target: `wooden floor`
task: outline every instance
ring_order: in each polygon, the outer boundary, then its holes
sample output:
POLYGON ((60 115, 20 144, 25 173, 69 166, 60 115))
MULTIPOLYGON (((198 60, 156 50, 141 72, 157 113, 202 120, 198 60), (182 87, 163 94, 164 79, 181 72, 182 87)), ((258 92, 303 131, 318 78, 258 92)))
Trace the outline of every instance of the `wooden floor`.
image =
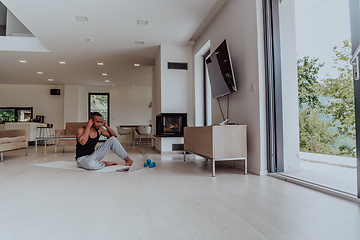
MULTIPOLYGON (((211 163, 202 160, 178 161, 158 161, 155 169, 145 168, 139 171, 128 173, 106 173, 68 170, 35 166, 30 164, 57 161, 74 161, 74 150, 55 155, 52 148, 48 149, 47 158, 43 153, 43 147, 39 147, 39 155, 37 161, 34 156, 34 148, 29 148, 29 156, 25 158, 25 150, 4 153, 4 162, 0 164, 0 239, 28 240, 33 239, 89 240, 94 239, 164 239, 169 240, 182 239, 272 239, 276 240, 311 239, 319 240, 360 239, 360 205, 267 176, 245 175, 238 169, 232 169, 221 163, 216 165, 216 178, 211 178, 211 163)), ((126 147, 131 158, 141 157, 138 147, 126 147)), ((110 154, 107 159, 115 159, 123 165, 121 160, 110 154)))

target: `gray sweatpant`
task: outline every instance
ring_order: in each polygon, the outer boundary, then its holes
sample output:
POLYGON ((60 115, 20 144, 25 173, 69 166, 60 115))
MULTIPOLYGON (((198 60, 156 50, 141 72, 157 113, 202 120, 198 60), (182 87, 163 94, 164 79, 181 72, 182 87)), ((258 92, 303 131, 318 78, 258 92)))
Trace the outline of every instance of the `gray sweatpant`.
POLYGON ((114 137, 111 137, 106 140, 104 144, 103 144, 94 151, 91 155, 87 155, 80 157, 76 160, 78 168, 83 168, 89 170, 97 170, 101 169, 105 167, 105 164, 101 161, 105 156, 111 150, 121 158, 124 159, 129 155, 127 153, 119 141, 114 137))

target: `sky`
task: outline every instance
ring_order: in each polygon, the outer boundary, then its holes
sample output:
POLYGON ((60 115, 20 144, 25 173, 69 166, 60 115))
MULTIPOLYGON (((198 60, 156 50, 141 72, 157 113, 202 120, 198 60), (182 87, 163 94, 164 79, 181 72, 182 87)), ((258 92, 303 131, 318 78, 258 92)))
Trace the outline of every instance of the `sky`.
POLYGON ((320 62, 325 63, 325 66, 319 71, 319 79, 326 78, 327 73, 334 78, 338 76, 337 71, 331 67, 334 65, 333 60, 334 53, 332 49, 336 45, 341 47, 343 40, 351 39, 350 28, 350 21, 348 0, 295 0, 296 35, 297 54, 299 59, 307 55, 313 58, 318 57, 320 62))

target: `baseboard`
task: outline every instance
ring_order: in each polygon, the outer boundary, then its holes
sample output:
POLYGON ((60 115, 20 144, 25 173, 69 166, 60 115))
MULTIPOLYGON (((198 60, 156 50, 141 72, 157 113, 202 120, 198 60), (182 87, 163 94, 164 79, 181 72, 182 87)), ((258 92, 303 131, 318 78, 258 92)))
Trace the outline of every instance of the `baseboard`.
POLYGON ((157 149, 155 150, 162 154, 182 154, 185 152, 183 150, 169 151, 161 151, 157 149))
MULTIPOLYGON (((252 168, 248 166, 247 171, 249 173, 256 174, 254 175, 264 176, 268 174, 268 171, 266 170, 261 170, 254 168, 252 168)), ((244 170, 244 164, 236 164, 235 167, 240 169, 243 170, 244 170)), ((229 165, 232 165, 233 167, 233 165, 232 161, 227 161, 229 162, 222 162, 227 164, 229 165)))
POLYGON ((265 176, 269 173, 268 172, 267 170, 261 170, 254 168, 248 167, 248 172, 259 176, 265 176))

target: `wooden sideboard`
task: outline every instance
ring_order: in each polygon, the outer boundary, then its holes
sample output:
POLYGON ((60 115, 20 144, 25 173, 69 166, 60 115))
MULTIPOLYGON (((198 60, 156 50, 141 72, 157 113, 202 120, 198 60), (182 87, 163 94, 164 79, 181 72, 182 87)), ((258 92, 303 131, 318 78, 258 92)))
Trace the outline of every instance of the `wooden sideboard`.
POLYGON ((244 160, 244 173, 247 174, 247 125, 225 125, 223 126, 217 125, 215 126, 193 127, 184 127, 184 161, 186 160, 186 156, 185 152, 190 152, 208 159, 212 160, 212 175, 215 176, 215 161, 223 161, 244 160))

